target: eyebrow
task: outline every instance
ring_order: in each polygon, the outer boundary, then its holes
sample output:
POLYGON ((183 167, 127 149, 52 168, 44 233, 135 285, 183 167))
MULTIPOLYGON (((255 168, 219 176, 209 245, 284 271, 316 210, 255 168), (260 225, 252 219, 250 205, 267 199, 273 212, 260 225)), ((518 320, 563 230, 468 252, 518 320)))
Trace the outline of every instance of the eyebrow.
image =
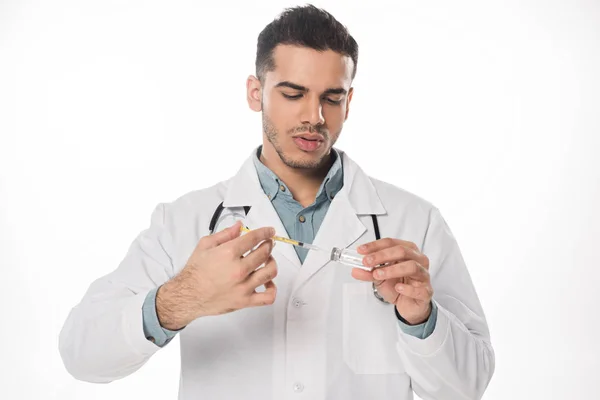
MULTIPOLYGON (((307 92, 309 91, 309 89, 303 86, 287 81, 283 81, 278 83, 275 87, 285 87, 300 91, 307 92)), ((323 94, 345 94, 348 92, 343 88, 327 88, 329 89, 325 90, 323 94)))

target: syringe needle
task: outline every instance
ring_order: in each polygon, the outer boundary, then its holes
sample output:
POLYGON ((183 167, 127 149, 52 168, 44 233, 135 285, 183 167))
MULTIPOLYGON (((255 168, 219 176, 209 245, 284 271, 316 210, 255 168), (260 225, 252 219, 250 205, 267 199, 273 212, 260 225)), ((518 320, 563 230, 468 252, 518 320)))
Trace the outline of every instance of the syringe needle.
POLYGON ((301 247, 312 250, 326 252, 326 250, 322 249, 319 247, 313 244, 306 243, 302 242, 299 242, 300 246, 301 247))

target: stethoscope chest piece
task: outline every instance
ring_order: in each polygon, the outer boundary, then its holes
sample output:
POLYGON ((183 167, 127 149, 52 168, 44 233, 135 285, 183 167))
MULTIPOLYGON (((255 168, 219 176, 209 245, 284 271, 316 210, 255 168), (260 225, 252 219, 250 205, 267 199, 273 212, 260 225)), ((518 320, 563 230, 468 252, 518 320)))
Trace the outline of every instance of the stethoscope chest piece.
POLYGON ((372 288, 374 296, 382 303, 391 304, 385 300, 378 292, 376 285, 375 287, 375 282, 372 282, 372 288))

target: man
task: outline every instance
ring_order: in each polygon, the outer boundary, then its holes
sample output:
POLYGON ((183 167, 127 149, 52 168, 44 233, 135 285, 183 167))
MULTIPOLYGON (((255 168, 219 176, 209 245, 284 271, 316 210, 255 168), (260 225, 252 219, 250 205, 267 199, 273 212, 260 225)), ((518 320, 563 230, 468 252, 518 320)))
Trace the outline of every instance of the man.
POLYGON ((347 155, 333 147, 349 114, 359 47, 344 27, 327 12, 308 6, 289 9, 262 31, 258 39, 256 74, 246 81, 249 108, 263 115, 263 141, 233 179, 186 195, 169 204, 161 204, 154 210, 150 227, 139 235, 116 270, 94 282, 79 305, 70 314, 60 335, 60 350, 67 370, 78 379, 93 382, 109 382, 132 374, 176 335, 180 335, 182 366, 179 399, 411 399, 413 390, 424 399, 476 399, 482 396, 494 371, 494 355, 484 314, 457 244, 438 209, 421 198, 386 183, 368 177, 347 155), (358 248, 365 266, 378 266, 371 272, 330 261, 329 254, 277 244, 270 239, 275 233, 329 249, 336 247, 358 248), (252 231, 240 234, 242 224, 252 231))

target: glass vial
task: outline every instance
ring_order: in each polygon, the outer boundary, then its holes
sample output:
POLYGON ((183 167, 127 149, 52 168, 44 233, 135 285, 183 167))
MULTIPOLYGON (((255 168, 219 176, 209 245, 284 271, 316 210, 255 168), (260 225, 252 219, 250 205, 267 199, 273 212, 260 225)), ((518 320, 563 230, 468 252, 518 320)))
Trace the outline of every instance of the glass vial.
POLYGON ((339 262, 339 263, 368 271, 372 271, 372 268, 367 266, 363 265, 362 261, 364 256, 360 254, 355 250, 346 248, 343 249, 335 247, 332 250, 330 258, 331 261, 339 262))

